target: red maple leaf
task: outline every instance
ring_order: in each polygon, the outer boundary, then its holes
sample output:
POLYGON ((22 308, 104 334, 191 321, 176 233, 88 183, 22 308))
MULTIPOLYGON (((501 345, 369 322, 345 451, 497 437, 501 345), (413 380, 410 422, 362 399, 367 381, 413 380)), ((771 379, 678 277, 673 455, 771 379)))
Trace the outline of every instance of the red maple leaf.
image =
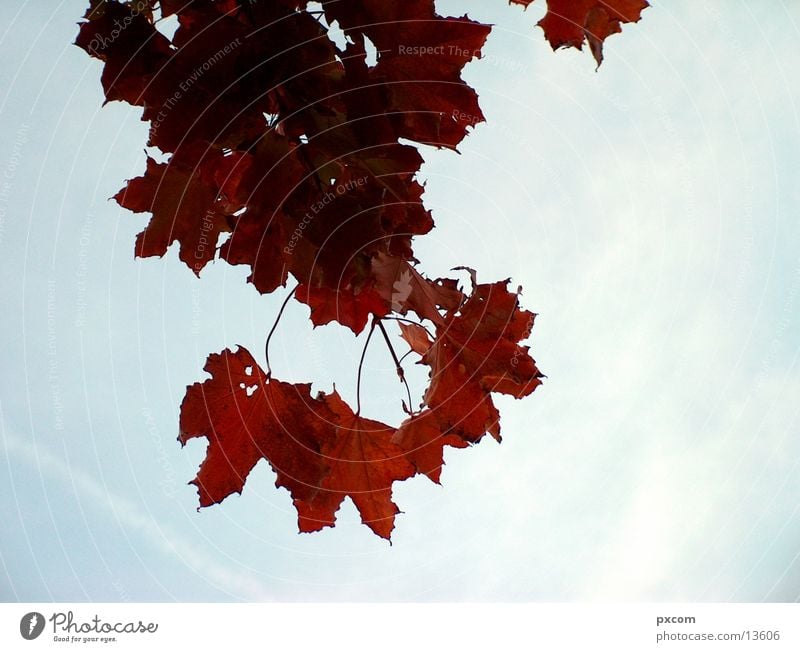
POLYGON ((232 157, 227 159, 220 151, 207 148, 201 144, 186 148, 167 163, 158 163, 151 157, 147 157, 147 167, 144 175, 131 180, 113 198, 122 206, 134 212, 145 212, 153 214, 149 224, 137 237, 135 253, 140 257, 163 256, 172 242, 179 241, 179 258, 197 274, 214 257, 219 234, 231 230, 230 214, 232 207, 219 199, 224 186, 235 186, 241 173, 231 168, 232 157))
POLYGON ((379 253, 372 260, 372 271, 376 281, 376 290, 394 312, 405 315, 409 310, 413 310, 420 317, 440 324, 445 323, 439 309, 451 311, 457 309, 464 299, 464 294, 457 289, 455 280, 449 279, 431 281, 422 276, 409 262, 401 258, 379 253))
POLYGON ((205 369, 212 378, 189 387, 181 407, 179 440, 184 444, 193 438, 206 437, 209 443, 205 458, 193 483, 198 487, 201 508, 220 502, 233 493, 241 493, 248 475, 261 459, 267 460, 277 475, 276 486, 285 487, 290 493, 297 511, 300 532, 310 532, 334 525, 336 513, 345 497, 350 496, 368 527, 381 537, 389 539, 398 510, 391 498, 392 482, 411 477, 416 470, 406 459, 403 450, 391 441, 396 429, 353 413, 336 392, 311 397, 309 384, 289 384, 266 376, 246 349, 240 347, 235 353, 228 350, 209 356, 205 369))
POLYGON ((437 14, 432 0, 406 0, 402 2, 387 2, 383 0, 363 0, 359 2, 344 2, 328 0, 322 2, 328 22, 336 21, 360 48, 365 37, 374 45, 378 54, 377 64, 365 73, 373 90, 373 102, 377 101, 398 136, 439 147, 455 147, 465 136, 467 127, 483 120, 475 91, 462 81, 460 73, 467 62, 479 56, 491 27, 465 18, 443 17, 437 14), (456 116, 471 115, 471 120, 459 120, 456 116))
MULTIPOLYGON (((211 378, 188 387, 180 412, 180 442, 207 437, 208 449, 195 479, 202 508, 243 490, 247 476, 261 459, 267 460, 295 503, 301 532, 333 525, 342 500, 349 496, 372 532, 389 539, 398 509, 392 499, 392 485, 419 472, 439 482, 445 445, 462 449, 481 440, 487 432, 500 440, 499 414, 491 397, 497 391, 520 399, 534 391, 543 378, 523 341, 530 333, 535 315, 519 308, 519 296, 503 282, 478 285, 472 272, 472 292, 466 297, 454 279, 428 279, 414 255, 413 240, 434 228, 418 175, 423 162, 418 144, 455 149, 474 125, 484 120, 475 90, 462 79, 463 66, 480 56, 491 27, 464 17, 438 15, 434 0, 321 0, 322 11, 310 11, 306 0, 91 0, 75 43, 103 63, 102 83, 106 99, 142 107, 142 119, 150 125, 147 144, 164 154, 164 163, 148 155, 145 171, 114 196, 121 206, 152 217, 136 241, 136 256, 161 256, 177 241, 180 259, 196 273, 214 259, 249 267, 248 281, 264 295, 295 281, 294 298, 308 305, 314 326, 336 322, 358 334, 372 321, 365 347, 378 327, 407 391, 406 420, 397 428, 361 416, 360 371, 355 412, 336 393, 311 395, 311 385, 281 382, 262 370, 245 348, 210 355, 205 367, 211 378), (430 370, 430 383, 418 412, 412 412, 410 387, 383 322, 399 319, 402 337, 430 370), (178 26, 171 39, 158 30, 160 19, 175 14, 178 26), (340 47, 329 35, 334 22, 344 31, 347 43, 340 47)), ((550 0, 540 25, 553 48, 588 44, 599 65, 604 39, 640 17, 646 0, 550 0)), ((534 0, 510 0, 526 7, 534 0)))
POLYGON ((310 384, 291 384, 267 378, 248 351, 240 347, 235 353, 228 350, 210 355, 204 368, 212 378, 188 387, 180 412, 180 442, 185 445, 191 438, 206 437, 209 443, 205 458, 193 483, 197 486, 201 508, 220 502, 233 493, 241 493, 248 475, 261 459, 267 459, 277 475, 276 486, 287 488, 295 502, 311 499, 329 468, 320 451, 320 443, 332 436, 331 414, 325 402, 310 396, 310 384))
POLYGON ((170 41, 157 30, 146 12, 137 11, 129 5, 115 2, 96 3, 86 14, 88 20, 82 24, 75 43, 90 55, 104 62, 101 80, 107 101, 124 101, 133 105, 143 105, 146 90, 171 55, 170 41))
POLYGON ((436 412, 427 408, 420 413, 405 420, 398 429, 393 438, 393 442, 403 449, 407 458, 414 466, 418 472, 425 475, 439 485, 443 463, 444 447, 464 448, 470 445, 468 441, 444 427, 436 412))
POLYGON ((392 500, 392 485, 394 481, 404 480, 414 475, 415 468, 406 458, 402 449, 392 441, 396 429, 382 423, 356 415, 335 391, 322 398, 335 416, 335 434, 323 443, 322 452, 330 469, 320 484, 319 491, 297 508, 301 514, 300 525, 302 531, 313 531, 334 523, 335 515, 346 495, 350 497, 361 515, 363 523, 379 536, 389 539, 394 526, 394 517, 400 511, 392 500))
MULTIPOLYGON (((599 67, 603 59, 603 41, 612 34, 621 32, 621 23, 637 22, 640 18, 642 10, 650 5, 646 0, 547 0, 547 13, 538 24, 543 30, 547 39, 553 48, 570 47, 581 49, 584 41, 588 42, 593 55, 599 67)), ((534 0, 509 0, 513 3, 529 6, 534 0)))
POLYGON ((394 440, 409 451, 409 458, 416 464, 419 471, 438 482, 443 446, 478 442, 487 432, 500 441, 499 414, 491 398, 493 392, 504 393, 520 398, 532 393, 541 382, 542 375, 528 352, 528 347, 518 344, 531 333, 535 315, 519 308, 518 294, 507 291, 507 281, 498 283, 477 285, 458 313, 449 315, 445 323, 436 326, 436 340, 431 340, 417 327, 403 328, 403 335, 414 351, 422 355, 421 363, 431 366, 431 384, 423 399, 430 410, 403 422, 394 440))
POLYGON ((389 310, 384 301, 371 287, 358 289, 351 286, 343 289, 315 288, 304 285, 299 285, 296 290, 295 294, 298 300, 309 305, 311 309, 310 318, 315 326, 323 325, 332 322, 337 322, 351 329, 356 335, 363 330, 371 316, 385 316, 389 310))

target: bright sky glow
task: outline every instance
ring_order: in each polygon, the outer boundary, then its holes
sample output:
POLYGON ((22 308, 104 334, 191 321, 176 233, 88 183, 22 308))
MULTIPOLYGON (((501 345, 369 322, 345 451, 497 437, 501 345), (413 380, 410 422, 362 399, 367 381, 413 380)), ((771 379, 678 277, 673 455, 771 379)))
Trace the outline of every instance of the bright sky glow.
MULTIPOLYGON (((415 245, 426 272, 438 277, 457 265, 471 265, 485 282, 509 277, 524 288, 524 306, 540 314, 529 343, 548 381, 528 400, 499 399, 505 440, 449 454, 440 488, 420 477, 395 486, 400 514, 391 547, 360 525, 353 504, 345 503, 335 530, 298 536, 291 501, 263 462, 253 472, 243 495, 198 513, 191 479, 205 451, 198 441, 182 450, 177 442, 177 410, 186 385, 201 379, 206 354, 239 344, 259 353, 282 296, 261 297, 244 282, 246 270, 215 263, 197 280, 172 251, 162 260, 133 261, 133 239, 146 220, 106 200, 143 168, 146 127, 127 104, 101 105, 100 64, 72 45, 84 1, 46 3, 5 0, 0 6, 4 66, 0 66, 0 230, 3 366, 0 376, 0 598, 7 601, 324 600, 583 600, 794 601, 800 598, 800 115, 800 5, 792 1, 656 2, 639 23, 607 41, 605 63, 597 74, 589 52, 551 52, 535 25, 543 8, 508 8, 502 0, 445 0, 438 10, 495 23, 484 60, 470 64, 465 77, 478 90, 487 119, 465 142, 461 155, 425 150, 426 197, 438 227, 415 245)), ((360 345, 336 325, 311 331, 306 308, 294 302, 276 336, 275 365, 284 380, 310 381, 353 398, 360 345)), ((366 415, 397 423, 402 395, 386 351, 373 346, 367 360, 366 415)))

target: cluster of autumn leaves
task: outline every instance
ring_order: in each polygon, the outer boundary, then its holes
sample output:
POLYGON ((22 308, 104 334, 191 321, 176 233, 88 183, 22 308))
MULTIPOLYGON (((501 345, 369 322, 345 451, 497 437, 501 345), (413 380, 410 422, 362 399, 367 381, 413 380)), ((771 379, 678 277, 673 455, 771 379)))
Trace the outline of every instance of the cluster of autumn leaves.
MULTIPOLYGON (((205 368, 212 378, 188 388, 180 416, 181 441, 208 437, 208 453, 195 480, 203 507, 242 489, 249 472, 260 459, 267 459, 296 504, 301 532, 332 525, 343 498, 350 495, 366 524, 379 536, 389 538, 397 509, 391 498, 392 483, 422 472, 438 483, 444 446, 466 447, 489 433, 499 440, 499 415, 490 396, 495 391, 521 398, 540 385, 541 375, 522 340, 528 336, 534 320, 504 283, 478 284, 474 277, 469 295, 452 279, 429 279, 417 270, 411 240, 434 227, 416 176, 423 161, 415 143, 454 149, 482 116, 475 91, 460 78, 463 65, 479 54, 491 27, 467 19, 437 16, 433 0, 325 0, 313 11, 305 0, 92 0, 76 43, 104 63, 102 81, 106 98, 142 107, 142 120, 150 123, 148 145, 169 156, 164 163, 149 156, 143 176, 130 180, 115 198, 122 207, 152 215, 136 242, 136 256, 161 256, 177 241, 180 259, 197 274, 215 258, 250 268, 248 280, 260 293, 270 293, 294 280, 296 298, 310 307, 314 325, 338 322, 357 334, 387 315, 416 315, 417 323, 403 323, 400 334, 431 372, 421 407, 396 428, 365 418, 350 408, 337 393, 310 395, 310 385, 284 383, 264 372, 246 349, 210 355, 205 368), (179 25, 171 40, 157 29, 158 21, 176 13, 179 25), (347 44, 340 48, 328 35, 332 24, 344 32, 347 44)), ((589 44, 599 64, 603 39, 625 22, 638 19, 645 0, 551 0, 541 25, 553 46, 589 44)))
POLYGON ((392 484, 421 472, 438 483, 445 445, 462 448, 481 439, 487 431, 500 440, 499 414, 490 394, 497 391, 520 398, 531 393, 542 382, 535 362, 518 342, 529 334, 534 315, 518 308, 517 295, 508 291, 505 282, 477 285, 457 312, 444 314, 431 337, 422 325, 402 324, 402 337, 430 368, 431 383, 424 397, 424 407, 395 428, 355 413, 336 392, 312 396, 309 384, 284 383, 266 375, 248 351, 242 348, 210 355, 205 368, 212 378, 190 386, 181 408, 180 426, 182 443, 196 437, 209 437, 208 452, 196 479, 201 507, 217 503, 232 493, 242 491, 246 477, 260 459, 268 459, 277 475, 276 484, 289 490, 299 516, 300 531, 309 532, 334 524, 336 512, 345 496, 350 496, 365 522, 376 534, 389 539, 398 509, 392 500, 392 484))

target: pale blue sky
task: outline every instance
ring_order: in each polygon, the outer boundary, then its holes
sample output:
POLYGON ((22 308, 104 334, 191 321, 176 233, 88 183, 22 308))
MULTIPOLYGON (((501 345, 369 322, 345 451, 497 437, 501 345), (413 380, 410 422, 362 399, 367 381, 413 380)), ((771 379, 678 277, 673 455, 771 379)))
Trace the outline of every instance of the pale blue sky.
MULTIPOLYGON (((133 261, 133 239, 146 220, 106 200, 143 169, 146 128, 136 110, 117 102, 101 108, 100 64, 72 45, 84 3, 4 1, 0 7, 4 67, 0 67, 0 262, 3 278, 3 371, 0 377, 0 599, 13 600, 797 600, 800 595, 800 224, 799 5, 791 1, 656 2, 640 23, 609 40, 600 73, 588 53, 552 52, 534 25, 543 7, 522 11, 499 0, 446 0, 439 11, 496 23, 483 60, 470 65, 465 76, 478 90, 487 120, 462 144, 462 155, 425 150, 426 197, 438 227, 415 245, 425 271, 436 277, 457 264, 474 266, 485 281, 510 277, 524 288, 524 305, 539 313, 531 348, 549 380, 526 401, 500 398, 505 441, 449 453, 440 488, 420 477, 395 486, 401 510, 391 547, 364 528, 347 502, 334 530, 298 536, 290 500, 264 463, 252 473, 244 493, 198 514, 191 480, 204 451, 199 441, 182 450, 177 443, 177 410, 186 385, 202 378, 205 355, 241 343, 259 356, 281 296, 262 297, 244 283, 246 270, 214 263, 199 281, 170 253, 162 260, 133 261)), ((274 368, 282 379, 336 388, 352 399, 360 343, 336 325, 310 331, 306 308, 294 303, 277 335, 274 368)), ((401 394, 385 351, 373 346, 368 357, 365 411, 369 416, 397 423, 401 394)))

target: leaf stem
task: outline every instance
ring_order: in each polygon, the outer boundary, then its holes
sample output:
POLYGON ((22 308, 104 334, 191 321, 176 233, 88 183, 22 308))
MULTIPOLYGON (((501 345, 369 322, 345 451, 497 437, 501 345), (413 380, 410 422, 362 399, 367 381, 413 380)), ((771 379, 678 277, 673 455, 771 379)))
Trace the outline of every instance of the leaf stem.
POLYGON ((267 336, 265 347, 265 354, 267 373, 267 379, 271 378, 271 368, 269 354, 269 348, 271 339, 276 329, 288 302, 295 293, 299 286, 299 282, 289 293, 282 304, 275 320, 267 336))
POLYGON ((404 374, 404 371, 391 343, 387 333, 380 318, 376 318, 377 324, 383 336, 396 367, 396 371, 400 380, 406 388, 408 400, 407 413, 411 415, 411 399, 410 388, 404 374))
POLYGON ((373 319, 361 356, 358 369, 357 382, 357 405, 356 416, 360 416, 361 404, 360 394, 362 371, 366 353, 368 346, 376 325, 375 320, 373 319))
POLYGON ((410 319, 393 316, 386 316, 381 319, 387 319, 394 320, 399 322, 403 322, 419 326, 424 329, 431 339, 436 339, 433 333, 421 322, 410 319))

